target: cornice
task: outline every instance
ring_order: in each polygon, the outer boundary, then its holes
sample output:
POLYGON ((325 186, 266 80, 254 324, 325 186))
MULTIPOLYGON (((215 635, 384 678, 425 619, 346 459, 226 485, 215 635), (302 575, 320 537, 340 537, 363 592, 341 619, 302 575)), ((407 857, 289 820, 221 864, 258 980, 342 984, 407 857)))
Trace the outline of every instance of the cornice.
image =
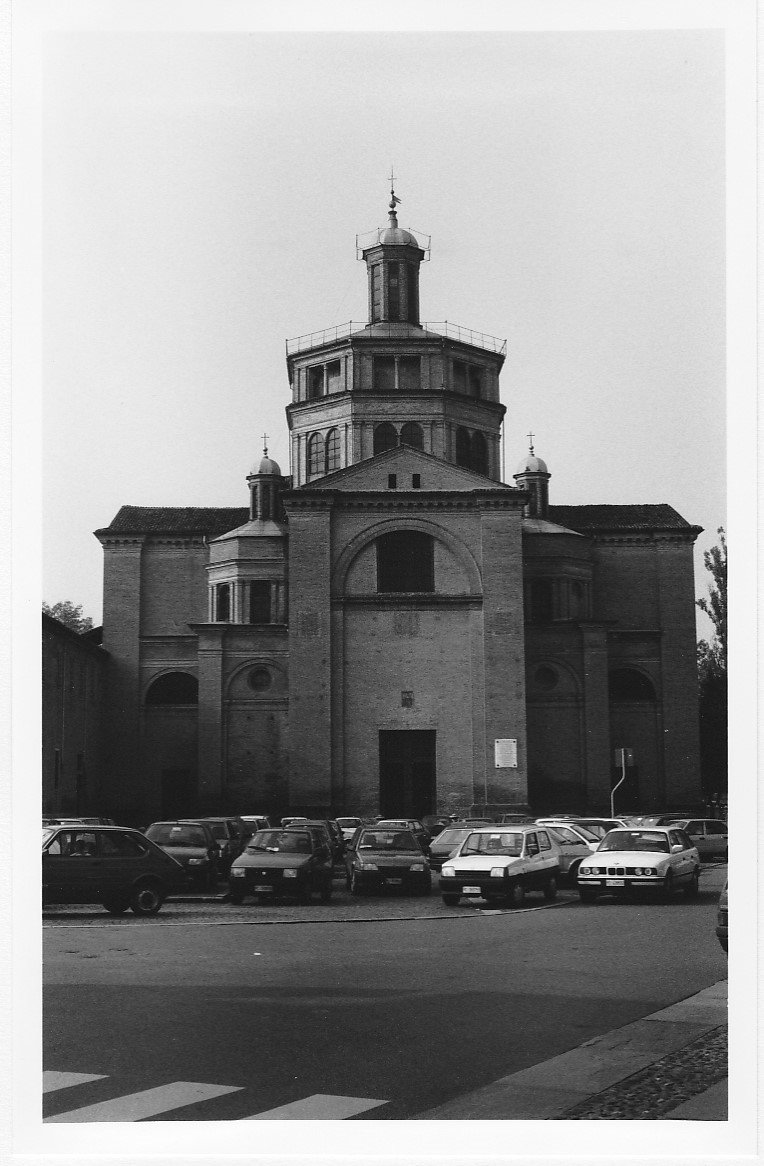
POLYGON ((399 491, 369 492, 362 497, 350 491, 321 491, 321 497, 304 493, 306 488, 302 487, 298 492, 285 496, 284 501, 292 510, 311 509, 329 509, 384 512, 482 511, 486 510, 521 511, 525 500, 525 494, 520 498, 509 496, 497 490, 496 494, 485 491, 459 491, 405 492, 399 491))
POLYGON ((693 545, 702 528, 691 527, 686 529, 673 531, 650 531, 627 533, 610 532, 606 533, 591 530, 585 531, 595 544, 602 545, 643 546, 662 544, 679 545, 693 545))
POLYGON ((480 609, 483 605, 483 595, 472 595, 433 593, 412 594, 407 592, 401 593, 376 593, 364 594, 333 596, 330 601, 331 608, 360 607, 370 607, 376 609, 392 609, 396 610, 427 609, 434 607, 454 607, 480 609))

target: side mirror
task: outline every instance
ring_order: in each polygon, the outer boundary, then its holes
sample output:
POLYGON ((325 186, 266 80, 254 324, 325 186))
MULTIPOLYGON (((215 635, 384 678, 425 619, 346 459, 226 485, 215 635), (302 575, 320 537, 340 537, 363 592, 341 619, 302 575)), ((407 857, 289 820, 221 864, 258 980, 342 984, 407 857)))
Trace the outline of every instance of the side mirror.
POLYGON ((679 853, 683 851, 684 847, 680 844, 673 844, 671 847, 671 853, 679 853))

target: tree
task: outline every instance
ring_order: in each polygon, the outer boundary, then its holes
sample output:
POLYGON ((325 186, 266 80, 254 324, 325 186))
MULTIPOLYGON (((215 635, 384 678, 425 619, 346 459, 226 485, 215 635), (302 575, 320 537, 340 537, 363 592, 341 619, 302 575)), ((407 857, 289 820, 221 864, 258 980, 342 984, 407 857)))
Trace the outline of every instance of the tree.
POLYGON ((93 627, 93 622, 91 617, 83 615, 82 605, 76 605, 70 601, 60 601, 51 606, 43 601, 42 608, 43 613, 54 618, 72 630, 80 634, 90 631, 93 627))
POLYGON ((697 599, 697 605, 711 620, 714 631, 711 641, 703 639, 698 642, 698 663, 701 769, 703 790, 708 797, 714 793, 727 796, 727 716, 728 706, 727 683, 727 549, 724 529, 720 527, 717 531, 720 543, 704 553, 704 564, 711 576, 708 598, 697 599))

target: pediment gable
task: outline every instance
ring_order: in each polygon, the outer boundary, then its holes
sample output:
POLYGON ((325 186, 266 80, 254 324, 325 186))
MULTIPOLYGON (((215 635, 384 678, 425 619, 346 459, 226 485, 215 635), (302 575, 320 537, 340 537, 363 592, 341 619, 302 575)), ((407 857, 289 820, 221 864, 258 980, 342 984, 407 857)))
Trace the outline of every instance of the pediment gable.
POLYGON ((496 482, 481 474, 408 446, 399 446, 327 475, 299 488, 298 492, 376 492, 389 490, 389 475, 395 474, 397 479, 396 488, 401 491, 416 489, 424 492, 435 491, 462 491, 489 490, 504 493, 517 493, 516 487, 496 482), (412 477, 419 474, 419 486, 413 487, 412 477))

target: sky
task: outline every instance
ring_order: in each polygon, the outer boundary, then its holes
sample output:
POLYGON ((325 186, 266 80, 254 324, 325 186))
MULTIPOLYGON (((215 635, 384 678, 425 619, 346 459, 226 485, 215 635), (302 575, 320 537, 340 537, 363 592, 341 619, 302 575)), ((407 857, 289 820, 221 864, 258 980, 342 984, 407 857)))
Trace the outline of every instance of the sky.
POLYGON ((109 523, 121 505, 247 505, 246 476, 267 438, 270 454, 288 471, 286 338, 367 317, 365 267, 355 256, 355 236, 385 223, 392 164, 401 225, 432 235, 432 254, 421 275, 422 319, 460 324, 508 340, 502 377, 507 481, 528 447, 527 432, 551 470, 551 503, 668 503, 705 532, 698 541, 697 595, 707 590, 701 556, 725 521, 725 174, 724 33, 717 29, 594 31, 329 32, 87 31, 64 29, 48 33, 43 42, 42 219, 43 600, 79 602, 97 624, 101 617, 102 551, 92 531, 109 523))

